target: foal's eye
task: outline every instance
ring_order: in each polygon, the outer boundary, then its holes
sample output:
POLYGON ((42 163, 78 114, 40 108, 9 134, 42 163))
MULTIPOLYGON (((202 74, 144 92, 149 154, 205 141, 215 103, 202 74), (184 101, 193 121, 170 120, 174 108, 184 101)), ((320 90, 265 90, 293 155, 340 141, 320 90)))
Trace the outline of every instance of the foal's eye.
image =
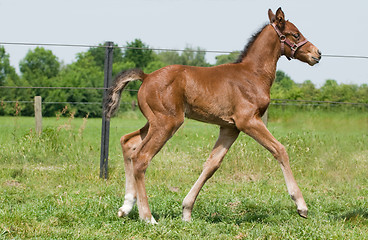
POLYGON ((292 35, 297 39, 301 38, 300 37, 300 34, 299 33, 296 33, 292 35))

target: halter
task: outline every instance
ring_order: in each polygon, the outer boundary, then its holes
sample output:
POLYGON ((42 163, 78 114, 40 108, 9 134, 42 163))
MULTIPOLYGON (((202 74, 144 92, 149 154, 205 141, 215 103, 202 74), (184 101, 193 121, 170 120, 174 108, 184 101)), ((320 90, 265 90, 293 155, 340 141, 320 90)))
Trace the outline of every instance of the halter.
POLYGON ((295 58, 295 54, 298 49, 309 41, 306 39, 304 41, 297 43, 293 43, 283 34, 281 32, 278 28, 275 23, 273 23, 271 24, 277 33, 279 37, 281 44, 281 55, 284 55, 284 44, 286 43, 291 49, 291 58, 285 55, 286 58, 290 61, 290 60, 295 58))

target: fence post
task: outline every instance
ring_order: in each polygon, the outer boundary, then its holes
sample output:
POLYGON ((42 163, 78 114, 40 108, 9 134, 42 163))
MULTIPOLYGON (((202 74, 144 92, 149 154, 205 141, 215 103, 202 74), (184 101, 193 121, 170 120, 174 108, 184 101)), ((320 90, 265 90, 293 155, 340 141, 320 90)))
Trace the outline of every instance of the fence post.
POLYGON ((105 112, 104 102, 107 92, 107 88, 109 88, 111 84, 112 73, 113 55, 113 42, 106 42, 105 44, 106 48, 105 52, 104 75, 104 88, 106 88, 103 95, 104 97, 102 109, 102 121, 101 140, 101 144, 100 167, 100 178, 108 179, 108 161, 109 143, 109 139, 110 121, 106 119, 105 112))
POLYGON ((268 124, 268 108, 267 108, 262 117, 262 120, 263 122, 266 126, 267 128, 268 124))
POLYGON ((38 135, 40 135, 42 132, 42 100, 41 96, 35 96, 34 98, 34 102, 35 120, 35 130, 38 135))

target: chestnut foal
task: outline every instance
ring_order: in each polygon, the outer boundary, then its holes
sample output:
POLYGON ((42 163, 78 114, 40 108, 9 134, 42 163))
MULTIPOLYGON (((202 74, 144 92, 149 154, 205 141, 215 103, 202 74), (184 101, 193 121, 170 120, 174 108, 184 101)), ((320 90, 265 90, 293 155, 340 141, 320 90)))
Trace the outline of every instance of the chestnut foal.
POLYGON ((185 117, 221 126, 218 139, 209 157, 204 165, 203 171, 183 202, 183 217, 184 221, 190 221, 194 203, 201 189, 205 183, 217 170, 230 147, 237 138, 240 132, 244 132, 253 138, 273 154, 275 158, 280 164, 289 194, 295 202, 299 215, 307 218, 307 207, 300 190, 293 176, 289 163, 289 158, 284 146, 273 137, 264 124, 261 119, 270 102, 270 89, 275 77, 276 67, 279 57, 284 55, 288 58, 295 58, 312 66, 320 61, 321 55, 320 51, 302 35, 295 25, 285 19, 283 11, 279 8, 275 14, 269 9, 268 14, 270 23, 261 29, 250 41, 236 63, 221 65, 207 68, 190 66, 172 65, 160 69, 150 74, 146 74, 137 69, 125 71, 119 74, 109 92, 105 101, 107 120, 118 109, 121 93, 124 88, 130 81, 141 80, 142 84, 138 93, 139 107, 149 122, 142 128, 121 138, 121 142, 125 164, 126 188, 124 205, 118 210, 118 216, 122 217, 128 215, 137 200, 140 218, 151 223, 156 223, 149 208, 147 195, 145 187, 145 172, 151 160, 178 129, 182 124, 185 117))

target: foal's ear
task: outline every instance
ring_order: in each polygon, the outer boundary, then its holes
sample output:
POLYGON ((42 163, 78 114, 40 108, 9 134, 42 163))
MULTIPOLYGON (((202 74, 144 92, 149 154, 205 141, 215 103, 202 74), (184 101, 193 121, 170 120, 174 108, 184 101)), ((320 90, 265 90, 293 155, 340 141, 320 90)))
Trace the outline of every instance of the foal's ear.
POLYGON ((275 14, 273 13, 271 9, 269 9, 268 12, 268 16, 271 24, 275 21, 276 17, 275 19, 275 14))
POLYGON ((280 6, 276 12, 275 20, 276 24, 282 32, 283 28, 284 30, 285 24, 285 17, 284 13, 281 8, 280 6))

